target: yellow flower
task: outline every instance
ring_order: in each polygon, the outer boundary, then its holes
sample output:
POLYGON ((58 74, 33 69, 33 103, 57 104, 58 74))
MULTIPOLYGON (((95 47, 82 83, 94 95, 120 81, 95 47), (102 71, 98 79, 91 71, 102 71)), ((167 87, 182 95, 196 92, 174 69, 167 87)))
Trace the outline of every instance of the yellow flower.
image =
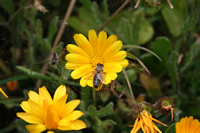
POLYGON ((66 69, 74 70, 71 74, 72 79, 77 79, 81 78, 80 83, 80 85, 84 87, 87 85, 93 87, 93 78, 95 74, 95 69, 97 66, 97 64, 101 64, 103 67, 103 73, 101 73, 103 78, 101 81, 100 85, 96 88, 94 89, 99 90, 100 90, 102 86, 102 81, 104 85, 105 84, 110 84, 111 80, 115 80, 117 77, 117 73, 121 72, 123 67, 125 67, 128 65, 128 61, 125 58, 127 54, 126 51, 119 51, 122 47, 122 43, 119 39, 118 41, 116 35, 111 35, 108 39, 107 37, 107 33, 103 31, 100 32, 98 36, 94 30, 89 30, 88 35, 88 39, 84 36, 81 34, 76 34, 74 35, 74 39, 78 46, 72 44, 68 44, 66 48, 70 53, 66 55, 65 59, 68 61, 65 65, 66 69))
POLYGON ((0 91, 7 99, 8 97, 4 91, 0 88, 0 91))
POLYGON ((131 133, 137 133, 137 132, 140 128, 142 129, 144 133, 157 133, 157 130, 160 133, 162 133, 158 128, 153 121, 154 121, 161 124, 165 126, 167 126, 167 125, 161 122, 156 119, 153 118, 150 113, 149 113, 145 110, 143 110, 138 116, 136 120, 135 119, 135 123, 134 125, 130 125, 128 126, 133 127, 133 130, 132 128, 131 133), (140 119, 139 121, 137 120, 140 119))
POLYGON ((80 100, 73 100, 69 102, 66 105, 66 101, 68 96, 66 93, 66 88, 64 85, 60 85, 55 92, 53 99, 47 90, 44 86, 40 88, 39 89, 39 94, 33 91, 29 91, 28 96, 29 94, 29 98, 28 101, 23 101, 20 105, 25 112, 18 112, 17 115, 20 118, 31 124, 26 126, 27 130, 31 133, 37 133, 42 132, 48 129, 48 133, 50 133, 57 129, 62 130, 80 130, 84 128, 86 128, 86 124, 82 121, 77 119, 80 118, 83 114, 83 112, 74 109, 80 104, 80 100))
POLYGON ((199 120, 195 119, 193 119, 193 116, 188 117, 190 118, 186 117, 181 119, 179 123, 178 121, 175 126, 176 130, 176 133, 200 133, 200 124, 199 120))

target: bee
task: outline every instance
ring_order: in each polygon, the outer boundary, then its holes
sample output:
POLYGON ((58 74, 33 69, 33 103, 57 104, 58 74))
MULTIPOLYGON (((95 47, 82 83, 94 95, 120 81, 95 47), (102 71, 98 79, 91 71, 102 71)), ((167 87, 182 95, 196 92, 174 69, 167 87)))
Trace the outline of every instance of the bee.
POLYGON ((93 78, 93 84, 94 88, 98 89, 99 91, 101 89, 102 85, 102 83, 106 83, 104 82, 105 78, 104 80, 104 73, 105 75, 104 71, 103 64, 98 63, 96 67, 95 68, 95 72, 93 78))

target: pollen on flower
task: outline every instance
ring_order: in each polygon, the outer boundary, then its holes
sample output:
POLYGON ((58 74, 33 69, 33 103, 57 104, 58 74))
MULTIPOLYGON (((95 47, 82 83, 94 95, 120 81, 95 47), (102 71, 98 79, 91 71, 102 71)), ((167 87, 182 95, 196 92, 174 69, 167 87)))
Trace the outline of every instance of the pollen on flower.
POLYGON ((99 64, 103 64, 104 62, 103 63, 103 58, 99 56, 95 55, 95 56, 91 58, 91 61, 92 67, 96 67, 98 63, 99 64))

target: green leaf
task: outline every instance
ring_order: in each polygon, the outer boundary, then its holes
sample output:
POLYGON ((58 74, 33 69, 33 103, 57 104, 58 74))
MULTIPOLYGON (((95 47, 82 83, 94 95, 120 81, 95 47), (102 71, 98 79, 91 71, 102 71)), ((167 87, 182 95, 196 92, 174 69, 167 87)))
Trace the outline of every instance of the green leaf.
POLYGON ((0 85, 5 84, 8 82, 14 81, 15 80, 19 80, 26 79, 30 78, 30 75, 18 75, 20 76, 15 76, 7 79, 1 80, 0 81, 0 85))
POLYGON ((97 110, 95 106, 94 105, 90 105, 88 108, 88 115, 89 115, 93 118, 91 119, 95 119, 97 116, 97 110))
POLYGON ((56 33, 57 33, 58 27, 57 25, 59 17, 57 16, 53 18, 50 23, 48 29, 49 27, 48 31, 48 35, 47 40, 50 42, 52 42, 53 38, 54 38, 56 33))
POLYGON ((168 38, 164 37, 157 37, 155 41, 151 44, 152 50, 155 54, 159 56, 163 61, 164 62, 166 62, 168 60, 169 52, 173 51, 172 50, 172 44, 170 40, 168 38))
POLYGON ((83 100, 86 108, 87 108, 89 104, 89 100, 91 99, 87 98, 90 96, 91 88, 92 87, 87 86, 86 87, 82 87, 81 90, 81 100, 83 100))
POLYGON ((170 32, 174 37, 176 37, 180 36, 182 32, 182 28, 184 23, 184 18, 182 14, 182 12, 179 12, 181 11, 174 9, 169 8, 171 7, 165 6, 162 11, 162 14, 166 22, 170 32))
POLYGON ((15 9, 14 10, 15 6, 14 8, 14 2, 11 0, 0 0, 0 4, 1 6, 9 15, 10 16, 14 13, 15 9))
POLYGON ((174 123, 170 125, 165 132, 166 133, 176 133, 175 130, 175 124, 177 123, 174 123))
POLYGON ((110 103, 100 110, 97 111, 97 115, 99 118, 104 117, 108 115, 113 114, 113 109, 114 105, 111 101, 110 103))
POLYGON ((139 42, 140 44, 144 44, 148 42, 153 36, 154 34, 154 30, 152 26, 149 22, 145 20, 146 21, 143 21, 139 24, 141 24, 139 32, 139 42))
POLYGON ((39 79, 47 81, 51 81, 51 78, 45 75, 42 75, 42 74, 31 70, 22 66, 16 66, 17 69, 25 73, 26 74, 30 75, 30 77, 37 79, 39 79))

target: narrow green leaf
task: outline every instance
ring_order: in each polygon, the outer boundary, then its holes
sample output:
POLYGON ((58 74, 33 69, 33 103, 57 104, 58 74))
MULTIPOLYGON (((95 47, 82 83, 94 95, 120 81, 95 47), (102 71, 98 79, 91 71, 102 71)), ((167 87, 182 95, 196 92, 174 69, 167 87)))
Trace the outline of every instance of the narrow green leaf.
MULTIPOLYGON (((158 55, 157 55, 152 51, 146 48, 140 46, 134 45, 123 45, 123 48, 133 48, 140 49, 146 51, 150 53, 160 60, 161 61, 162 61, 158 55)), ((128 54, 128 53, 127 52, 127 54, 128 54)))
POLYGON ((30 75, 32 78, 39 79, 47 81, 51 81, 51 78, 45 75, 43 75, 40 73, 36 72, 24 67, 20 66, 16 66, 17 69, 25 73, 26 74, 30 75))
MULTIPOLYGON (((56 33, 58 29, 58 25, 57 27, 59 17, 57 16, 53 18, 50 23, 48 29, 48 37, 47 38, 49 42, 52 42, 53 38, 54 38, 56 33)), ((62 23, 64 23, 63 21, 62 23)))
POLYGON ((14 81, 15 80, 19 80, 26 79, 30 78, 30 75, 18 75, 20 76, 15 76, 7 79, 1 80, 0 81, 0 85, 5 84, 8 82, 14 81))

